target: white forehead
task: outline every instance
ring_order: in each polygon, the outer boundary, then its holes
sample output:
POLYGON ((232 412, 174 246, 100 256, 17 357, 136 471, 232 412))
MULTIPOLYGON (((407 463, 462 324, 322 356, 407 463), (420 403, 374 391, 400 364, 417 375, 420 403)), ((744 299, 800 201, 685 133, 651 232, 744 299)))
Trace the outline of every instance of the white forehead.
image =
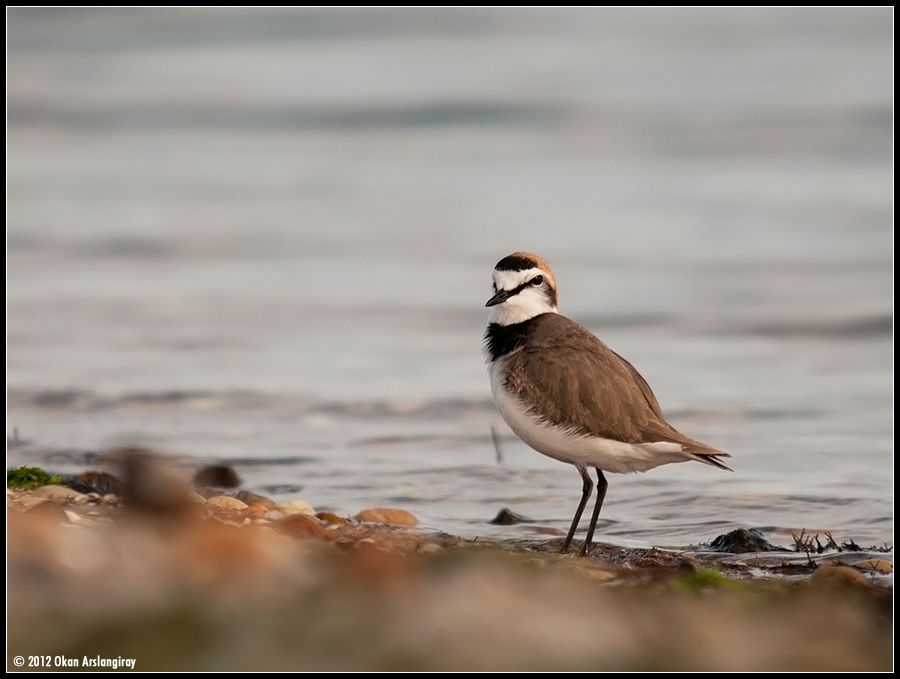
POLYGON ((529 269, 517 271, 505 271, 493 270, 493 280, 498 290, 511 290, 530 280, 538 275, 546 275, 539 267, 533 267, 529 269))

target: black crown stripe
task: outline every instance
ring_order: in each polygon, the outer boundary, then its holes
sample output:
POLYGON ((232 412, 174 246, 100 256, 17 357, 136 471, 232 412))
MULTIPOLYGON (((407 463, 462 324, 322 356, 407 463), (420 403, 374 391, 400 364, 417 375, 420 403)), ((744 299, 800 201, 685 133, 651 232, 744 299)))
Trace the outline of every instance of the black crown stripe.
POLYGON ((537 266, 536 262, 529 258, 513 255, 509 255, 500 260, 495 267, 496 270, 505 271, 519 271, 529 269, 537 266))

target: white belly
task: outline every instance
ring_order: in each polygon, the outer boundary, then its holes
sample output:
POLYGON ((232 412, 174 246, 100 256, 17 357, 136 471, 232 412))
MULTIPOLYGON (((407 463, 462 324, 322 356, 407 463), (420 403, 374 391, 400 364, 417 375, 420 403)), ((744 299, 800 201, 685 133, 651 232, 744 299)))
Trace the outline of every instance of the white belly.
POLYGON ((528 410, 518 398, 504 387, 504 357, 492 362, 489 370, 491 387, 494 400, 504 420, 518 437, 535 450, 554 459, 575 465, 598 468, 602 470, 617 473, 645 471, 663 464, 688 461, 679 444, 668 442, 658 442, 635 444, 581 434, 568 429, 545 422, 528 410))

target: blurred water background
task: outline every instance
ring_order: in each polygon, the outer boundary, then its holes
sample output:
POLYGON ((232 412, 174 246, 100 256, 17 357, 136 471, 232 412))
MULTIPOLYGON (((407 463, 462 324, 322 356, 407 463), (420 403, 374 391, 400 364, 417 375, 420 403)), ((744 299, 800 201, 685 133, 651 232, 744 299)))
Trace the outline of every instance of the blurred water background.
POLYGON ((510 250, 531 249, 549 258, 560 280, 561 311, 588 326, 643 371, 674 424, 689 434, 733 452, 734 475, 693 464, 612 478, 599 539, 624 544, 685 545, 739 526, 762 527, 783 544, 792 530, 832 530, 867 545, 892 540, 893 74, 892 9, 814 9, 113 10, 13 9, 8 12, 7 274, 7 461, 71 472, 97 466, 97 452, 117 440, 142 437, 175 454, 233 463, 252 489, 351 512, 366 506, 399 505, 415 511, 427 526, 465 535, 523 535, 523 528, 486 525, 501 505, 564 529, 581 491, 576 471, 532 452, 510 434, 492 406, 480 345, 492 266, 510 250), (502 460, 491 443, 491 425, 501 434, 502 460))

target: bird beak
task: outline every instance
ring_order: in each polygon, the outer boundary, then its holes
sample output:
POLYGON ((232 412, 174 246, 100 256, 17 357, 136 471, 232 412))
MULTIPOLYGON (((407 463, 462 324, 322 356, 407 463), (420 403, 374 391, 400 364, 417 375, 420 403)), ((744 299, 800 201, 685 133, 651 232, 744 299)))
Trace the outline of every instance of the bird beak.
POLYGON ((489 307, 500 304, 506 301, 511 295, 510 291, 501 290, 486 302, 485 306, 489 307))

